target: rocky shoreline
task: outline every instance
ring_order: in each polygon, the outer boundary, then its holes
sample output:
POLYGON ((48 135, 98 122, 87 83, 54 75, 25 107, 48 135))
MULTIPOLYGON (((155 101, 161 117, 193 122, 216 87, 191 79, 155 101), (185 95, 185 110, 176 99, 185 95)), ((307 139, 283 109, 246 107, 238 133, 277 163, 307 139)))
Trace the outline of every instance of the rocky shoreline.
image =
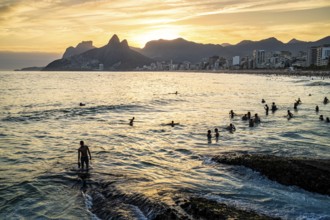
POLYGON ((297 158, 287 157, 281 157, 269 155, 234 154, 229 154, 227 155, 220 155, 213 158, 213 161, 222 164, 244 166, 260 173, 270 179, 284 185, 293 186, 297 186, 308 191, 326 195, 330 195, 330 160, 322 159, 297 158))
POLYGON ((225 204, 203 198, 197 197, 192 197, 180 206, 180 207, 188 213, 195 219, 243 219, 264 220, 277 219, 279 218, 274 218, 267 216, 251 211, 240 210, 234 207, 229 206, 225 204))
POLYGON ((98 184, 94 187, 88 190, 93 202, 90 211, 101 219, 127 220, 134 219, 170 220, 209 220, 230 219, 267 220, 280 219, 278 218, 271 217, 249 210, 244 210, 222 203, 201 197, 198 195, 180 192, 163 194, 159 197, 155 195, 151 197, 138 193, 131 192, 129 193, 123 191, 116 186, 115 181, 111 182, 98 184), (170 204, 160 201, 162 197, 170 198, 170 204))

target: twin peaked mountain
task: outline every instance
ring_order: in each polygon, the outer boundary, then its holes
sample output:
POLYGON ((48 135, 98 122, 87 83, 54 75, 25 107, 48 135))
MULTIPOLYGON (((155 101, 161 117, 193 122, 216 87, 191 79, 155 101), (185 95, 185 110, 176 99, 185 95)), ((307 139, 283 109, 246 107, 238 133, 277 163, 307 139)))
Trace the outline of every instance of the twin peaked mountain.
POLYGON ((205 58, 215 55, 230 58, 234 56, 251 56, 254 49, 259 49, 269 51, 289 51, 295 56, 300 51, 307 52, 309 47, 330 44, 330 36, 324 38, 314 42, 306 42, 293 39, 287 43, 283 43, 275 38, 270 38, 258 41, 253 41, 245 40, 235 45, 203 44, 193 42, 180 38, 173 40, 156 40, 148 42, 143 49, 129 47, 126 40, 120 41, 117 35, 113 35, 108 44, 100 48, 95 48, 90 41, 84 41, 75 48, 70 46, 64 54, 62 59, 56 60, 46 66, 43 70, 59 70, 68 71, 75 70, 79 71, 84 70, 98 70, 102 66, 104 70, 133 70, 137 67, 141 67, 156 61, 170 61, 179 62, 188 61, 194 63, 198 62, 205 58))
POLYGON ((44 70, 50 71, 54 70, 69 71, 96 70, 100 69, 102 66, 102 70, 132 70, 139 66, 147 65, 153 62, 153 60, 131 49, 130 48, 126 40, 120 41, 117 35, 113 35, 108 44, 100 48, 94 48, 91 41, 83 42, 76 47, 77 48, 70 47, 67 49, 62 59, 56 60, 47 65, 44 70))

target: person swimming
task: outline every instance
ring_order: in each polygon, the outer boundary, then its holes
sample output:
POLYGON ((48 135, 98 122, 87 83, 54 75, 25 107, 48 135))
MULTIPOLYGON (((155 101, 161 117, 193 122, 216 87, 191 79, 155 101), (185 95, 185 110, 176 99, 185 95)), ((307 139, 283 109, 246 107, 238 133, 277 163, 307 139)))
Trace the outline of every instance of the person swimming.
POLYGON ((288 119, 290 119, 294 116, 293 115, 290 111, 291 110, 288 110, 288 114, 287 115, 288 119))
POLYGON ((319 118, 322 122, 324 119, 323 115, 320 115, 319 118))
POLYGON ((134 124, 135 117, 131 118, 133 119, 129 119, 130 122, 129 123, 130 126, 133 126, 133 122, 134 124))
POLYGON ((179 123, 174 123, 174 121, 170 121, 172 122, 165 125, 169 125, 173 127, 176 125, 179 125, 179 123))
POLYGON ((231 132, 236 131, 236 130, 235 126, 231 123, 230 124, 226 129, 231 132))
POLYGON ((79 106, 85 106, 87 104, 85 104, 81 102, 80 101, 79 106))
POLYGON ((317 112, 319 112, 319 106, 317 104, 315 110, 317 112))
POLYGON ((268 105, 267 104, 264 106, 265 112, 266 110, 266 115, 268 115, 269 109, 268 105))
POLYGON ((261 102, 261 103, 265 103, 266 102, 263 98, 261 102))
POLYGON ((271 109, 273 112, 277 110, 278 110, 277 105, 276 107, 275 102, 272 103, 272 108, 271 109))
POLYGON ((248 120, 248 117, 246 113, 242 118, 243 122, 244 121, 248 120))

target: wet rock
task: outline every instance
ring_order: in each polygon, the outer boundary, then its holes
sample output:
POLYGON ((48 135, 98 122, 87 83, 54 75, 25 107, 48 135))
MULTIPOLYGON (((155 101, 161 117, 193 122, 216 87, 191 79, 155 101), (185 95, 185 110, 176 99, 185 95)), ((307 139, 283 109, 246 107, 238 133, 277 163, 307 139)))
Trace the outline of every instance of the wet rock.
POLYGON ((243 219, 250 220, 248 219, 259 220, 265 220, 276 219, 274 218, 263 215, 250 211, 240 210, 236 208, 228 206, 225 204, 214 201, 209 200, 204 198, 192 197, 187 201, 180 206, 195 219, 215 220, 224 219, 243 219))
POLYGON ((110 183, 102 184, 99 189, 91 191, 90 193, 93 199, 93 204, 91 209, 92 213, 96 214, 100 219, 126 220, 135 219, 142 219, 165 220, 183 220, 190 219, 186 215, 178 212, 175 207, 171 207, 164 203, 154 199, 155 198, 149 198, 142 194, 130 192, 124 192, 115 186, 114 182, 110 183))
POLYGON ((213 160, 219 163, 231 165, 239 165, 247 167, 259 172, 272 180, 285 185, 294 185, 302 188, 308 191, 328 195, 330 195, 330 160, 314 159, 303 158, 281 157, 269 155, 231 154, 230 154, 228 155, 222 155, 214 157, 213 160))
POLYGON ((124 220, 142 219, 159 220, 191 220, 236 219, 275 219, 257 213, 252 211, 241 210, 215 201, 202 198, 183 193, 168 194, 163 196, 169 196, 172 200, 171 204, 161 201, 155 197, 148 197, 144 194, 123 191, 115 185, 115 181, 111 182, 99 184, 97 188, 92 189, 88 194, 90 194, 92 198, 92 205, 89 210, 101 219, 124 220))

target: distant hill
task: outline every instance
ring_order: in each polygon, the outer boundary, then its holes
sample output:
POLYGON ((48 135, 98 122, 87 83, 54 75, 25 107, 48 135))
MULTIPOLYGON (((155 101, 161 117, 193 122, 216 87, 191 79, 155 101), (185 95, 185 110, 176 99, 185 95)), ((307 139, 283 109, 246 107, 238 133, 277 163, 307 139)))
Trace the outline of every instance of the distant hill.
POLYGON ((294 39, 285 44, 274 37, 258 41, 245 40, 235 45, 222 44, 225 46, 214 44, 202 44, 189 41, 180 38, 173 40, 161 40, 163 39, 148 42, 144 48, 139 51, 143 54, 157 60, 171 60, 179 62, 185 61, 196 62, 200 61, 203 58, 215 55, 222 56, 228 58, 238 55, 239 56, 247 56, 252 54, 254 49, 270 51, 290 51, 294 56, 300 51, 307 51, 309 47, 327 44, 330 44, 330 36, 329 36, 314 42, 305 42, 294 39))
POLYGON ((80 54, 87 51, 95 48, 92 41, 83 41, 76 46, 77 47, 71 47, 73 46, 68 47, 63 55, 62 59, 63 58, 67 58, 76 55, 80 54))
POLYGON ((117 35, 113 35, 108 44, 100 48, 95 48, 79 54, 53 61, 43 69, 48 71, 57 70, 65 71, 78 70, 95 70, 99 68, 100 64, 102 64, 105 70, 133 70, 137 67, 141 67, 144 65, 148 65, 153 62, 153 60, 129 48, 127 40, 120 41, 117 35))
POLYGON ((17 69, 14 71, 40 71, 46 67, 26 67, 21 69, 17 69))
POLYGON ((219 56, 233 55, 227 48, 220 45, 208 44, 202 44, 193 42, 180 38, 173 40, 164 40, 162 39, 148 42, 145 47, 140 52, 146 56, 147 56, 157 60, 163 60, 184 61, 197 62, 201 60, 201 59, 205 57, 209 57, 213 55, 221 55, 219 56))

